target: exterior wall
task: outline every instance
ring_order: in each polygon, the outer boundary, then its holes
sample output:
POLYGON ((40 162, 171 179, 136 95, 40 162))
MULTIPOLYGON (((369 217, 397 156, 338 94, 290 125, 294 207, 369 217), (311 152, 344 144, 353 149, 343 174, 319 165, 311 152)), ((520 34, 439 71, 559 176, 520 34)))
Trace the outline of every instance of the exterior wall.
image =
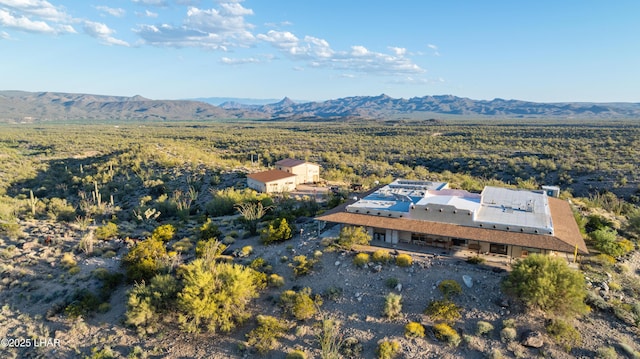
POLYGON ((305 163, 293 167, 279 166, 275 167, 279 170, 286 172, 291 173, 296 175, 296 184, 310 183, 319 182, 319 166, 311 163, 305 163))
POLYGON ((253 179, 251 178, 247 178, 247 186, 252 189, 256 190, 256 191, 264 193, 266 192, 266 188, 264 183, 253 179))
POLYGON ((283 179, 264 183, 247 177, 247 186, 257 191, 265 193, 275 193, 295 191, 296 185, 294 177, 292 177, 283 179))
POLYGON ((470 226, 475 226, 473 215, 470 210, 460 210, 453 206, 445 205, 430 204, 428 205, 416 205, 411 209, 409 215, 411 219, 424 220, 447 223, 470 226))

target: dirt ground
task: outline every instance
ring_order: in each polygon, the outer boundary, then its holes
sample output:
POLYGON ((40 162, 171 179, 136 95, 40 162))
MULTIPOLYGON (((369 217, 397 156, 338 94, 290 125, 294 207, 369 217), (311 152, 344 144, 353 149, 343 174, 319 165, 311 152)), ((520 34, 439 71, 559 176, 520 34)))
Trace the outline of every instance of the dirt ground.
MULTIPOLYGON (((593 358, 597 349, 603 346, 614 346, 621 357, 625 354, 616 344, 627 343, 636 350, 640 350, 637 327, 629 327, 608 313, 594 312, 574 323, 584 339, 582 344, 568 355, 545 334, 543 314, 527 312, 512 303, 506 306, 499 286, 506 273, 489 266, 468 264, 461 258, 429 254, 413 254, 414 263, 409 267, 399 267, 394 264, 375 265, 359 268, 352 263, 355 252, 330 251, 323 245, 314 222, 306 222, 303 235, 281 244, 266 246, 260 244, 258 238, 238 239, 231 247, 253 246, 254 252, 250 257, 238 260, 247 263, 260 256, 273 266, 273 272, 285 277, 285 287, 266 289, 252 307, 252 312, 283 316, 276 300, 285 289, 310 287, 314 293, 326 295, 320 313, 339 320, 343 338, 354 337, 362 346, 361 358, 374 358, 379 340, 396 339, 401 345, 401 358, 485 358, 494 349, 499 349, 506 358, 543 356, 554 358, 593 358), (463 289, 463 293, 452 300, 462 308, 462 318, 453 326, 459 333, 470 335, 457 347, 451 347, 435 339, 429 328, 434 324, 423 312, 431 300, 443 298, 436 285, 447 278, 458 281, 463 289), (527 348, 516 342, 508 345, 501 342, 499 333, 504 319, 514 319, 518 335, 530 330, 542 331, 545 344, 542 349, 527 348), (320 258, 310 275, 295 277, 289 265, 293 256, 301 254, 320 258), (384 298, 390 291, 402 295, 402 317, 391 320, 383 317, 384 298), (421 322, 427 329, 426 338, 410 339, 404 338, 404 326, 411 321, 421 322), (479 336, 474 333, 479 320, 491 322, 495 329, 487 335, 479 336), (462 275, 472 277, 472 287, 464 284, 462 275), (326 292, 342 291, 333 299, 327 298, 326 292), (391 289, 387 283, 392 277, 399 285, 391 289)), ((24 235, 19 239, 0 238, 0 324, 0 338, 13 339, 0 347, 0 358, 71 358, 91 356, 92 352, 109 347, 117 357, 135 357, 133 353, 144 353, 137 356, 176 358, 251 358, 259 355, 245 348, 245 335, 256 326, 252 319, 229 335, 187 334, 178 331, 176 323, 166 323, 166 329, 153 336, 141 338, 123 324, 128 287, 123 285, 113 292, 108 310, 83 319, 70 319, 59 310, 70 293, 79 288, 96 289, 99 282, 91 274, 95 268, 104 268, 110 271, 121 271, 120 259, 129 249, 118 240, 96 244, 103 256, 88 257, 81 252, 73 251, 83 233, 73 224, 29 221, 21 223, 24 235), (80 271, 72 274, 62 261, 66 253, 72 253, 80 271), (19 338, 24 347, 17 347, 19 338)), ((280 341, 279 348, 262 357, 269 358, 283 358, 293 349, 303 350, 312 358, 321 355, 316 337, 318 318, 299 322, 280 341)), ((632 276, 640 273, 640 255, 636 252, 626 263, 632 276)), ((238 229, 228 220, 219 223, 223 232, 238 229)), ((321 234, 325 237, 336 233, 334 229, 321 234)))

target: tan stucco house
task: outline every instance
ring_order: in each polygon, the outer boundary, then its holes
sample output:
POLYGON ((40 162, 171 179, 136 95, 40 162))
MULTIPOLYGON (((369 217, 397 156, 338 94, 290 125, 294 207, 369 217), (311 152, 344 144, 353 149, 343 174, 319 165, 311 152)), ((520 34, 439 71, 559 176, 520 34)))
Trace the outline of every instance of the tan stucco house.
POLYGON ((259 192, 268 193, 278 193, 294 191, 296 187, 296 176, 295 174, 279 170, 271 170, 267 171, 249 174, 247 176, 247 186, 259 192))
POLYGON ((294 174, 296 175, 296 184, 312 183, 316 183, 320 180, 319 173, 319 165, 311 163, 302 160, 287 158, 289 159, 284 159, 277 162, 275 164, 276 169, 282 171, 294 174))

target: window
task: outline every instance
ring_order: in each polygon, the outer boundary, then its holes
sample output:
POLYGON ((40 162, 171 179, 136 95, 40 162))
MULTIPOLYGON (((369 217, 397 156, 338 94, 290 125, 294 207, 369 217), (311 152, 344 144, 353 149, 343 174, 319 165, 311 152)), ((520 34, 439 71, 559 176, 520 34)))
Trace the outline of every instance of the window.
POLYGON ((507 255, 507 245, 501 244, 490 244, 490 253, 507 255))
POLYGON ((463 239, 454 238, 453 237, 452 242, 454 246, 458 246, 465 247, 467 244, 467 240, 463 239))
POLYGON ((374 233, 373 236, 373 240, 380 241, 385 241, 385 233, 374 233))

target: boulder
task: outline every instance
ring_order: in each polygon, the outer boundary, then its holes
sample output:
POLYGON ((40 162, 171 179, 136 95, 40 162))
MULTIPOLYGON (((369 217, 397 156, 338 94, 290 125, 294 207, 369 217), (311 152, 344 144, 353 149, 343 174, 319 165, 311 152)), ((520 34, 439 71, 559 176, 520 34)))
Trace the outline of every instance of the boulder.
POLYGON ((529 332, 524 334, 521 343, 524 346, 534 348, 541 348, 544 344, 543 337, 541 333, 537 331, 531 331, 529 332))

